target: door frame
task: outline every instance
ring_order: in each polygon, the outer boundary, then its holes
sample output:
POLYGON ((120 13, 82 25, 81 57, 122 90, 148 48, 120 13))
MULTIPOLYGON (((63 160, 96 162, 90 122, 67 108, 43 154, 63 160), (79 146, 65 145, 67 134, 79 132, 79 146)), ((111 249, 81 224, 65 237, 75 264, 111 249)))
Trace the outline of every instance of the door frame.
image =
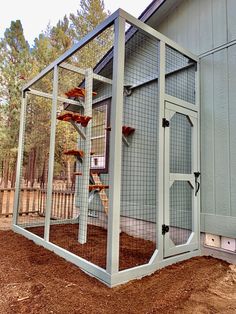
POLYGON ((185 244, 175 245, 171 239, 169 232, 163 233, 163 252, 164 258, 171 257, 171 256, 181 254, 198 249, 199 245, 199 193, 195 196, 195 179, 194 172, 199 172, 199 165, 198 161, 199 151, 198 127, 199 129, 198 116, 198 112, 197 112, 185 107, 183 103, 174 104, 168 101, 165 101, 164 116, 167 121, 171 120, 175 113, 180 113, 187 116, 193 128, 192 137, 192 174, 170 174, 170 160, 169 156, 170 146, 170 127, 165 127, 164 130, 164 193, 163 222, 163 226, 169 227, 170 217, 169 198, 170 192, 170 188, 175 181, 183 181, 188 182, 192 188, 192 232, 188 240, 185 244))

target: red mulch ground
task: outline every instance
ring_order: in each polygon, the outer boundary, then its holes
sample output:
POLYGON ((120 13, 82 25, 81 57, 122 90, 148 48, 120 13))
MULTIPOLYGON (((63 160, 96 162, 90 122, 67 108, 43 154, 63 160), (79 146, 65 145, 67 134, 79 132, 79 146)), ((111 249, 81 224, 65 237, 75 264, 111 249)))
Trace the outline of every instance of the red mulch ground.
MULTIPOLYGON (((61 225, 52 225, 50 228, 50 241, 55 244, 77 255, 86 259, 103 268, 106 268, 107 233, 107 230, 101 227, 92 225, 88 225, 88 230, 87 243, 82 245, 78 244, 78 236, 79 224, 63 224, 61 225)), ((121 270, 148 263, 155 250, 155 244, 151 241, 145 240, 131 236, 123 232, 120 235, 120 262, 119 269, 121 270)), ((35 227, 27 229, 37 235, 43 238, 44 231, 44 227, 35 227)))
POLYGON ((214 258, 200 257, 191 259, 168 267, 157 272, 151 276, 111 289, 84 273, 77 267, 21 236, 9 231, 0 231, 0 313, 25 313, 29 314, 46 313, 128 313, 184 313, 188 314, 197 313, 224 313, 231 314, 236 313, 236 267, 214 258))

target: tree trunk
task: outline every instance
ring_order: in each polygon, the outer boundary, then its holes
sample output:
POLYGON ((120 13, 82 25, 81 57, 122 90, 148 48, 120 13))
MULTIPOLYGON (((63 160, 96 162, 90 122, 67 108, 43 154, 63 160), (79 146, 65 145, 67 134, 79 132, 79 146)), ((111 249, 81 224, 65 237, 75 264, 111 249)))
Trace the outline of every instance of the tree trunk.
POLYGON ((68 159, 67 164, 67 188, 68 190, 71 184, 71 173, 70 162, 68 159))
POLYGON ((8 187, 9 175, 9 156, 7 156, 6 160, 4 162, 4 167, 3 174, 4 172, 3 176, 4 188, 7 188, 8 187))

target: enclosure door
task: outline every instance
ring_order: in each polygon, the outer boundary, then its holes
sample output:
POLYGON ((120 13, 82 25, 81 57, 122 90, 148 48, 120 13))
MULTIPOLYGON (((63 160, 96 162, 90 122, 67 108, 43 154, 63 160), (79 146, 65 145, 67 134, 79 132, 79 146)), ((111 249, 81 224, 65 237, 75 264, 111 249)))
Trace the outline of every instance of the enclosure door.
POLYGON ((165 128, 165 153, 164 190, 164 223, 162 227, 162 233, 164 237, 164 257, 171 256, 194 250, 198 248, 198 235, 199 231, 198 224, 198 206, 197 201, 199 185, 198 180, 198 136, 197 127, 198 129, 197 113, 179 106, 166 102, 165 105, 165 119, 162 121, 165 128))

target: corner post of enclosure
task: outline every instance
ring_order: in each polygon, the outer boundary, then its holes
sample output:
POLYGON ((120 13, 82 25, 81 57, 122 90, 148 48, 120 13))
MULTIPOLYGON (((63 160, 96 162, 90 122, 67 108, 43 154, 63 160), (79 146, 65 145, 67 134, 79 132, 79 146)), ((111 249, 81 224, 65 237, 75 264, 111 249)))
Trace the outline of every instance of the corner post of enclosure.
POLYGON ((53 77, 53 96, 52 100, 51 121, 50 146, 49 151, 48 175, 47 191, 46 206, 45 222, 44 235, 44 240, 49 242, 50 222, 51 212, 52 200, 53 184, 54 162, 55 147, 56 127, 56 118, 57 108, 58 86, 58 66, 56 65, 54 66, 53 77))
MULTIPOLYGON (((91 140, 91 133, 92 121, 89 122, 86 128, 86 138, 83 142, 83 146, 84 156, 82 164, 82 183, 81 181, 82 189, 81 187, 82 194, 80 195, 81 201, 80 213, 79 220, 79 240, 78 238, 80 244, 85 244, 87 241, 87 232, 88 216, 89 196, 89 192, 88 185, 89 187, 90 164, 91 140)), ((84 115, 92 117, 92 103, 93 81, 93 69, 87 69, 85 73, 85 90, 86 92, 85 96, 84 111, 84 115)))
POLYGON ((123 105, 124 71, 125 47, 125 19, 119 16, 115 21, 114 26, 115 30, 113 64, 113 78, 112 95, 111 118, 111 132, 109 170, 109 203, 108 226, 107 258, 107 272, 111 274, 117 273, 119 268, 119 244, 120 222, 120 208, 121 186, 121 171, 122 149, 122 127, 123 105))
MULTIPOLYGON (((198 132, 197 136, 198 138, 197 142, 198 140, 197 146, 198 144, 198 148, 197 165, 198 169, 197 171, 201 172, 201 158, 200 154, 201 148, 201 112, 200 89, 200 62, 198 59, 197 64, 197 68, 195 78, 195 83, 196 89, 195 93, 196 97, 196 105, 198 108, 198 132)), ((198 239, 199 247, 200 249, 201 237, 200 223, 201 219, 200 215, 201 209, 201 188, 197 196, 197 221, 198 229, 197 231, 198 235, 198 239)), ((200 180, 201 182, 201 177, 200 180)))
POLYGON ((163 244, 162 225, 164 221, 164 174, 165 161, 164 160, 164 129, 162 126, 162 119, 165 114, 165 79, 166 57, 166 46, 164 41, 160 40, 159 53, 159 111, 158 115, 159 119, 159 124, 158 122, 159 127, 158 134, 159 134, 158 149, 159 158, 158 159, 158 177, 157 192, 158 198, 157 225, 157 229, 156 233, 157 237, 156 241, 158 248, 158 259, 161 260, 163 259, 163 248, 164 250, 163 244))
POLYGON ((27 96, 27 94, 24 90, 22 93, 21 111, 20 118, 20 127, 19 134, 18 151, 17 164, 16 171, 15 192, 14 198, 13 219, 13 225, 17 224, 18 215, 19 209, 20 186, 21 176, 21 170, 23 159, 24 138, 25 125, 26 119, 27 96))

